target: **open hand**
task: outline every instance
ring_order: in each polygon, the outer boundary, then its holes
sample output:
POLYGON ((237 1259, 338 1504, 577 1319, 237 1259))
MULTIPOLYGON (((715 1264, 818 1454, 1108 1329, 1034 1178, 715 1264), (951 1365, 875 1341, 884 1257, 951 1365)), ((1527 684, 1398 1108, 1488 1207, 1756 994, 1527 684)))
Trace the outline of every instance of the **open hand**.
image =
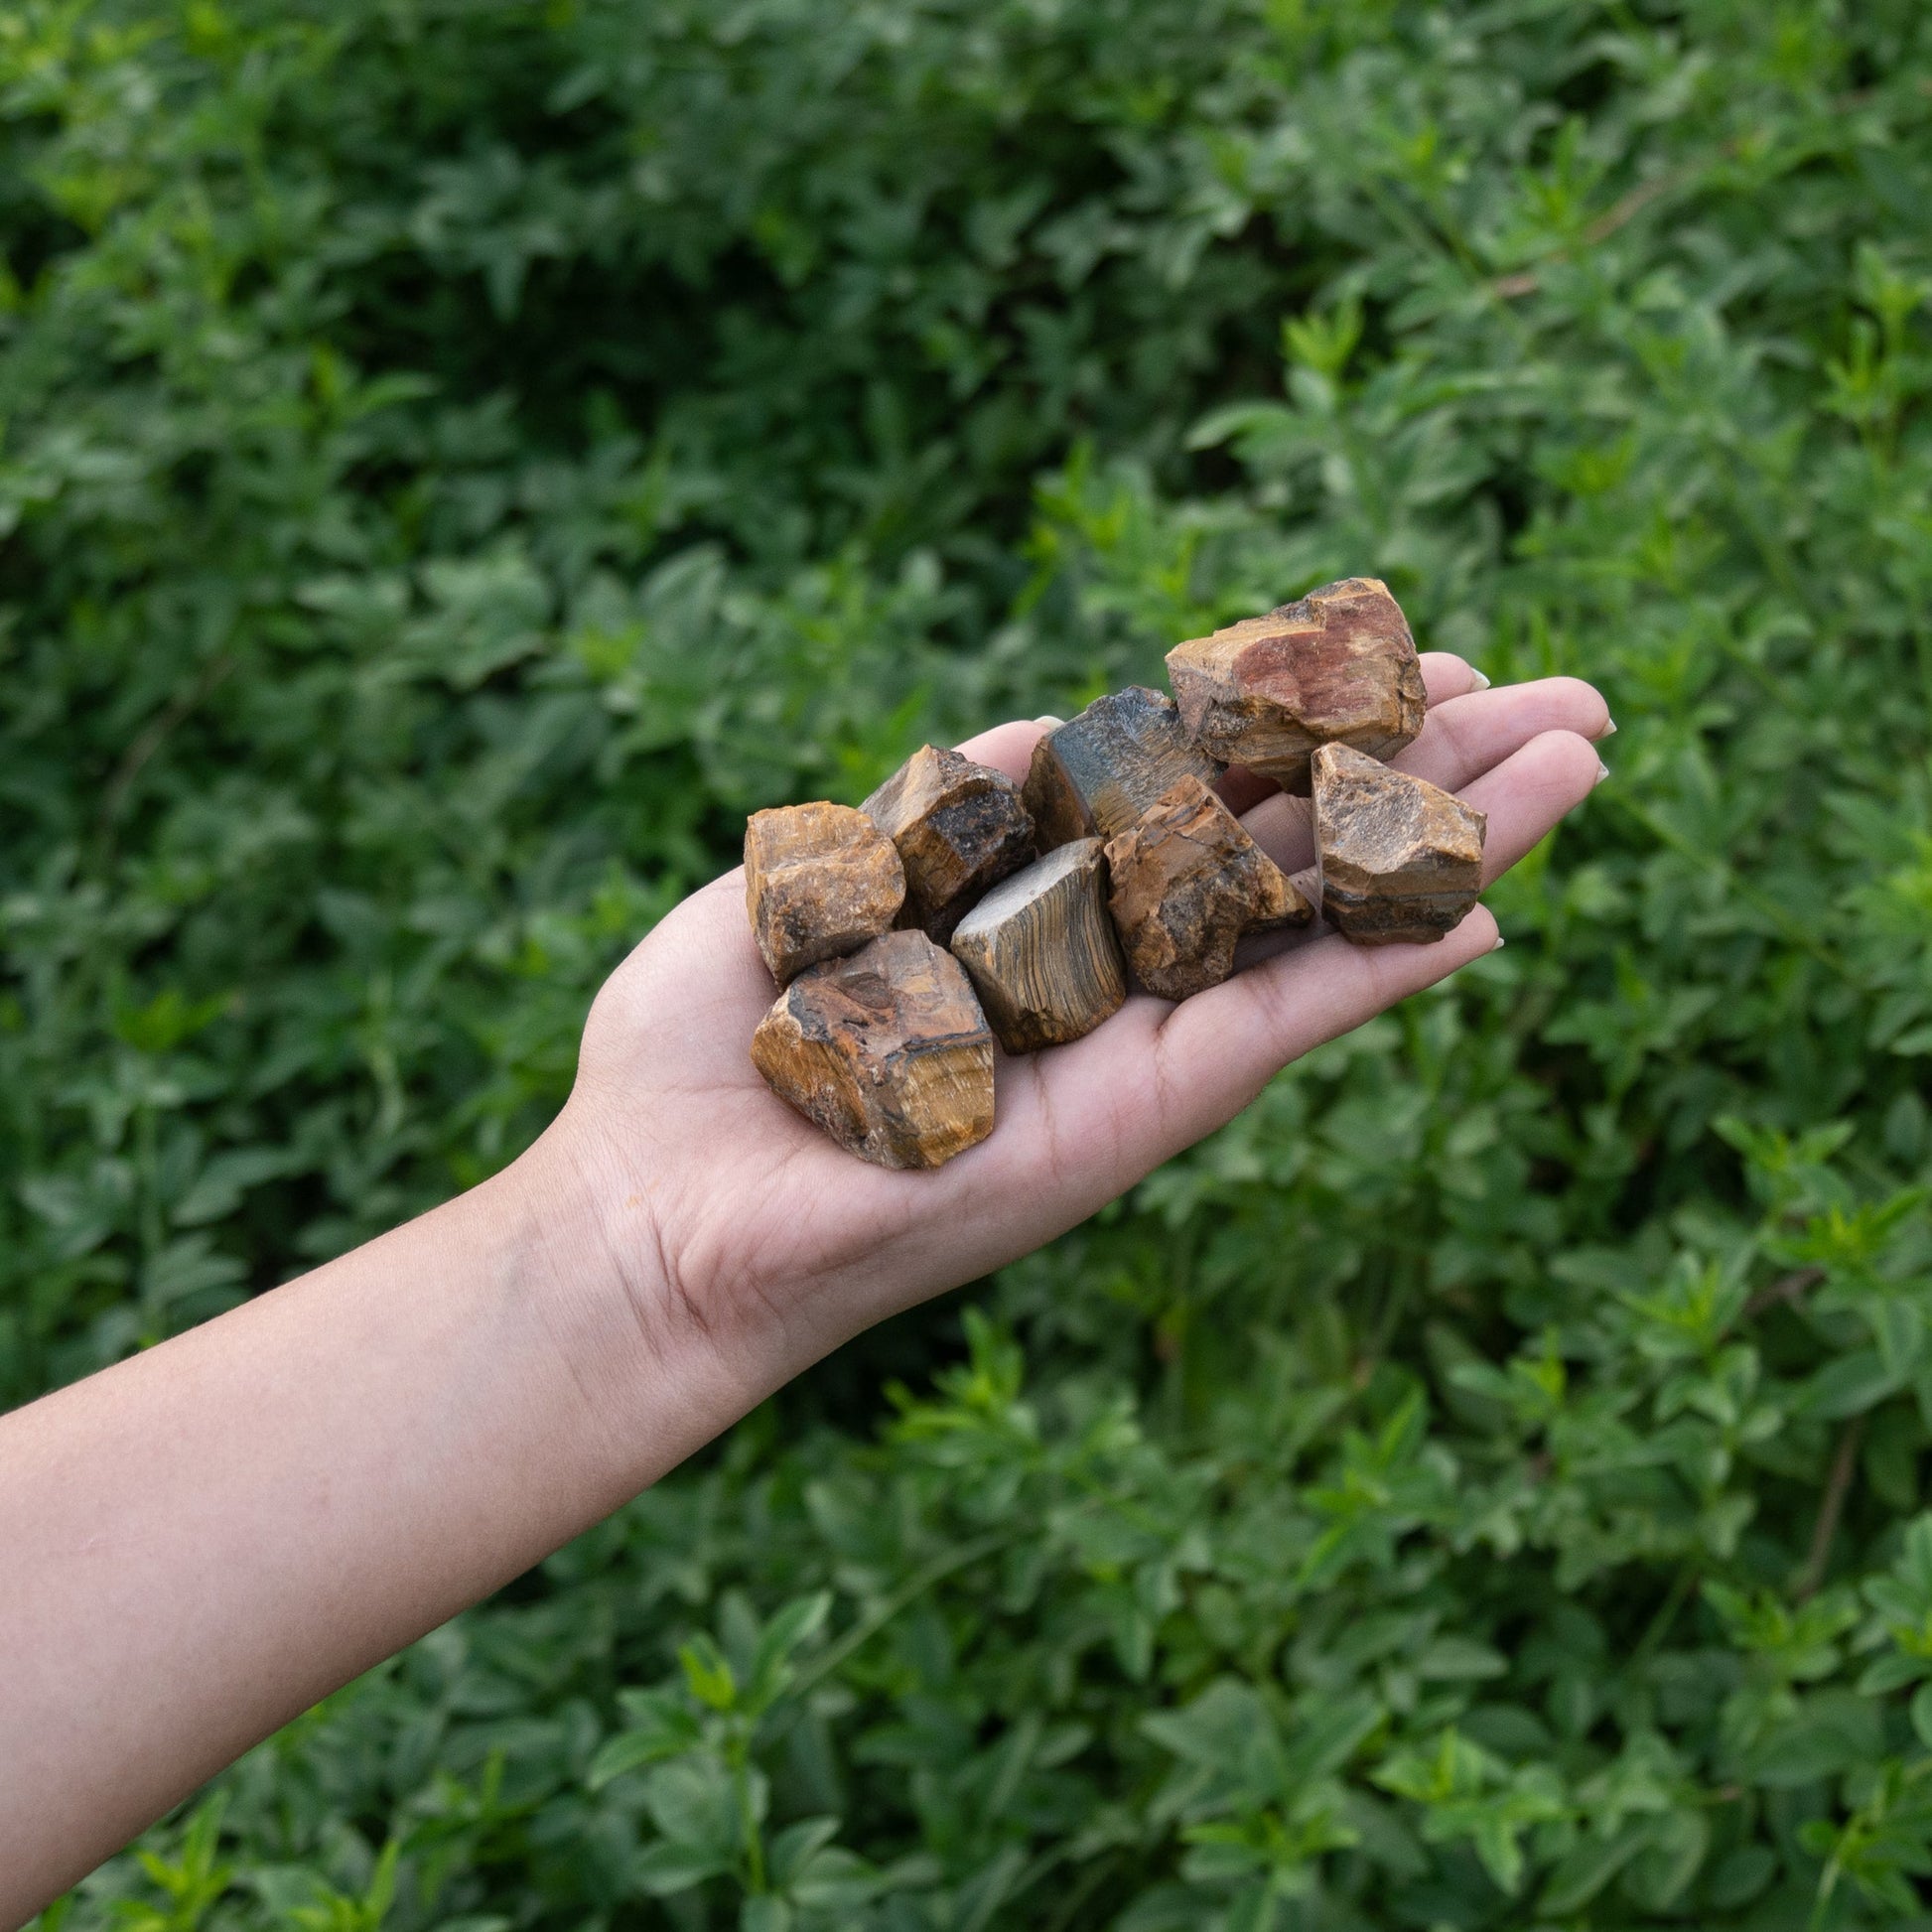
MULTIPOLYGON (((770 1387, 872 1322, 1020 1256, 1081 1220, 1171 1156, 1233 1118, 1285 1064, 1494 948, 1498 928, 1480 905, 1440 944, 1359 949, 1320 927, 1180 1007, 1142 994, 1078 1042, 999 1062, 994 1133, 935 1173, 871 1168, 834 1144, 769 1092, 748 1058, 750 1037, 777 992, 750 937, 739 870, 688 898, 640 944, 601 991, 588 1024, 577 1087, 552 1134, 593 1187, 612 1261, 646 1336, 713 1343, 726 1374, 770 1387)), ((1602 769, 1592 742, 1612 729, 1602 698, 1587 683, 1562 677, 1491 691, 1459 657, 1430 652, 1422 660, 1431 707, 1424 733, 1393 763, 1464 796, 1490 817, 1484 883, 1519 860, 1595 786, 1602 769)), ((1313 860, 1306 800, 1228 791, 1254 838, 1291 874, 1313 860)), ((968 756, 1024 779, 1041 723, 1005 723, 962 746, 968 756)))

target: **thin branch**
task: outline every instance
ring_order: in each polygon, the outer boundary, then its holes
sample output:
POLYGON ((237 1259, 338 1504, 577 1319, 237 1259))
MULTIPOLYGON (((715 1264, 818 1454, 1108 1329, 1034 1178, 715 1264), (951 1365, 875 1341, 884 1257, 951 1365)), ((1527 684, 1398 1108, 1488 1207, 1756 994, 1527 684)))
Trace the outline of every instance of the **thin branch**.
POLYGON ((1654 200, 1695 178, 1697 170, 1684 170, 1654 178, 1633 188, 1585 228, 1583 238, 1586 245, 1596 245, 1616 232, 1654 200))
POLYGON ((1809 1290, 1826 1279, 1826 1270, 1821 1267, 1811 1266, 1792 1271, 1753 1293, 1744 1306, 1742 1313, 1744 1319, 1751 1319, 1779 1304, 1795 1305, 1809 1290))
POLYGON ((788 1696, 796 1702, 840 1668, 844 1662, 920 1595, 957 1571, 1018 1541, 1022 1531, 1010 1529, 983 1535, 929 1561, 802 1669, 788 1688, 788 1696))
MULTIPOLYGON (((1568 260, 1581 247, 1594 247, 1617 231, 1654 201, 1696 181, 1713 161, 1736 159, 1740 144, 1735 140, 1724 143, 1715 154, 1693 166, 1667 171, 1633 188, 1584 227, 1578 244, 1556 249, 1546 261, 1568 260)), ((1540 285, 1538 272, 1533 267, 1494 279, 1491 284, 1492 293, 1505 299, 1536 293, 1540 285)), ((1839 95, 1833 103, 1835 111, 1845 114, 1864 105, 1876 96, 1876 88, 1865 88, 1839 95)), ((1932 78, 1922 77, 1917 82, 1919 91, 1932 96, 1932 78)))
POLYGON ((97 813, 97 822, 102 829, 113 823, 137 777, 171 732, 199 707, 236 667, 236 659, 223 651, 208 660, 193 683, 170 700, 132 741, 103 791, 97 813))
MULTIPOLYGON (((1702 172, 1702 168, 1670 171, 1633 188, 1584 228, 1577 245, 1557 250, 1550 260, 1568 260, 1579 247, 1594 247, 1610 237, 1656 200, 1690 183, 1702 172)), ((1493 294, 1506 299, 1535 293, 1540 286, 1539 272, 1533 268, 1496 278, 1491 285, 1493 294)))
POLYGON ((1695 1590, 1699 1582, 1699 1572, 1696 1564, 1688 1563, 1682 1567, 1626 1663, 1626 1674, 1634 1674, 1661 1646, 1682 1607, 1695 1590))
POLYGON ((1081 1914, 1092 1894, 1120 1863, 1125 1855, 1124 1849, 1116 1847, 1092 1860, 1077 1881, 1071 1887, 1045 1932, 1062 1932, 1080 1922, 1081 1914))
POLYGON ((1857 1460, 1864 1427, 1864 1416, 1852 1417, 1842 1432, 1817 1517, 1807 1560, 1793 1587, 1794 1600, 1802 1602, 1816 1592, 1823 1581, 1829 1562, 1831 1549, 1857 1467, 1857 1460))

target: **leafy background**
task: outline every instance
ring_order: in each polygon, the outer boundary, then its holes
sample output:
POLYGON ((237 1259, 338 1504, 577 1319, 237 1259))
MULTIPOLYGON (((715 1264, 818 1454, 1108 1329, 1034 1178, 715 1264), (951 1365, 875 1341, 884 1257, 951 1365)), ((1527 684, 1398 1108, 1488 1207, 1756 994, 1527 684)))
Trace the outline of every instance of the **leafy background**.
POLYGON ((597 980, 679 895, 728 861, 748 807, 863 789, 918 742, 1152 676, 1167 642, 1351 570, 1387 576, 1424 636, 1506 678, 1579 670, 1611 697, 1613 781, 1494 897, 1509 949, 1286 1074, 1243 1119, 1039 1257, 852 1348, 539 1572, 306 1716, 46 1916, 45 1927, 945 1929, 1928 1925, 1914 1880, 1932 1868, 1932 1518, 1917 1516, 1932 1407, 1927 1226, 1932 658, 1932 30, 1913 0, 26 0, 0 19, 0 1402, 22 1401, 256 1293, 491 1171, 555 1108, 597 980))

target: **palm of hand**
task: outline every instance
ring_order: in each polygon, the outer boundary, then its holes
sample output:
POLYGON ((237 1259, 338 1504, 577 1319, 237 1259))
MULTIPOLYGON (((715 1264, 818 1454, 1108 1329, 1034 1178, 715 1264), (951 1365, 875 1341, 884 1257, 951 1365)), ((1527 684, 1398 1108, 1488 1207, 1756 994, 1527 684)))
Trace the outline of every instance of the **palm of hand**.
MULTIPOLYGON (((785 1374, 886 1315, 1018 1257, 1085 1217, 1173 1154, 1231 1118, 1287 1062, 1494 948, 1496 924, 1481 906, 1440 944, 1358 950, 1329 932, 1307 938, 1179 1007, 1140 995, 1086 1038, 1048 1052, 1000 1060, 994 1135, 933 1173, 872 1169, 832 1143, 768 1092, 748 1057, 749 1039, 775 993, 749 933, 737 870, 688 898, 639 945, 600 993, 586 1033, 578 1082, 560 1125, 602 1204, 607 1236, 641 1322, 696 1329, 735 1354, 759 1337, 785 1374)), ((1591 741, 1611 728, 1600 696, 1572 678, 1483 691, 1461 659, 1431 653, 1423 659, 1432 707, 1426 731, 1396 763, 1463 795, 1489 815, 1488 878, 1513 865, 1593 787, 1602 770, 1591 741)), ((1311 863, 1306 803, 1271 794, 1243 814, 1250 833, 1290 872, 1311 863)), ((1006 724, 964 746, 968 755, 1023 777, 1039 725, 1006 724)))

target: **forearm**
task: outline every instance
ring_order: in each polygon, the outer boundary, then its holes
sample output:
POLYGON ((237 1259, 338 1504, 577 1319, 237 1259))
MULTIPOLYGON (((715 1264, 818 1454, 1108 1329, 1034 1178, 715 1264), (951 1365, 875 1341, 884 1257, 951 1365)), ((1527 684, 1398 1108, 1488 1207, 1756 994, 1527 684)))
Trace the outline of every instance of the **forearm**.
POLYGON ((5 1418, 0 1433, 0 1925, 15 1925, 243 1750, 323 1696, 511 1578, 641 1488, 728 1424, 755 1393, 730 1378, 707 1348, 610 1280, 590 1189, 553 1146, 425 1217, 219 1319, 5 1418))

